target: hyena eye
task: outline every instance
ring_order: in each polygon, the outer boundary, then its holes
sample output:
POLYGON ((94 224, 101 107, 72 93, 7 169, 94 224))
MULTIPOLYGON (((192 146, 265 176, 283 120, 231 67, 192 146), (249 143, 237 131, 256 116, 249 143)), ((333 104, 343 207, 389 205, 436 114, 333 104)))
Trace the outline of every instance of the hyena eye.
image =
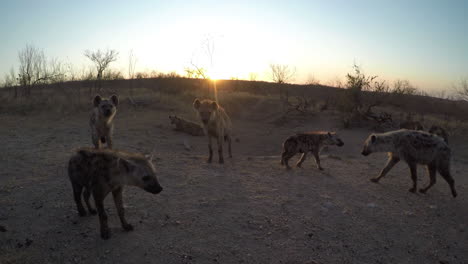
POLYGON ((151 176, 147 175, 143 177, 142 180, 145 181, 149 181, 151 178, 151 176))

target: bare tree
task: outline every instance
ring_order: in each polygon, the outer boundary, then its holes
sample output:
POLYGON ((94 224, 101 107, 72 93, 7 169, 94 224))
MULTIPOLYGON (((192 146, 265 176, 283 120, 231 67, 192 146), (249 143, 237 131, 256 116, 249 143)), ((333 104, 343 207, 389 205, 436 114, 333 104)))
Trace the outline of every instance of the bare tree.
MULTIPOLYGON (((28 97, 31 95, 31 89, 41 84, 50 83, 64 76, 62 65, 58 60, 54 59, 48 63, 45 56, 43 51, 37 48, 32 45, 27 45, 23 50, 19 51, 18 55, 20 63, 19 68, 19 83, 24 89, 24 95, 28 97)), ((15 92, 15 98, 17 98, 19 94, 15 92)))
POLYGON ((283 83, 287 83, 293 80, 295 75, 296 71, 295 69, 291 69, 288 65, 272 64, 270 64, 271 74, 271 78, 274 82, 282 84, 283 83))
POLYGON ((455 92, 459 98, 463 100, 468 101, 468 79, 461 79, 458 84, 454 86, 454 88, 455 92))
POLYGON ((106 51, 102 51, 99 49, 96 51, 85 50, 84 55, 88 58, 95 64, 97 72, 97 81, 99 91, 101 88, 101 81, 103 76, 103 72, 107 69, 110 63, 116 61, 118 57, 118 52, 115 50, 111 50, 107 49, 106 51))
POLYGON ((128 78, 130 79, 134 79, 135 77, 135 68, 137 61, 137 59, 134 53, 133 54, 133 50, 130 50, 129 54, 128 69, 128 78))

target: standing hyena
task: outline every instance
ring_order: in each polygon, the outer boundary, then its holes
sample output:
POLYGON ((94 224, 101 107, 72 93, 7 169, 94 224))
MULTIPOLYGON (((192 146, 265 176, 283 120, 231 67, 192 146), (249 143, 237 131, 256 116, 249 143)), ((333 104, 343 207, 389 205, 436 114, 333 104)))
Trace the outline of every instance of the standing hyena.
POLYGON ((318 169, 323 170, 320 164, 319 154, 322 147, 326 145, 336 145, 340 147, 344 145, 343 141, 340 139, 336 133, 325 132, 319 131, 312 131, 314 132, 301 133, 288 137, 283 144, 283 150, 281 160, 281 165, 286 165, 287 169, 291 168, 288 163, 288 160, 296 154, 299 153, 303 153, 300 159, 296 164, 299 168, 304 161, 309 150, 314 155, 315 159, 318 169))
POLYGON ((428 132, 432 134, 434 134, 438 136, 443 138, 446 143, 448 144, 448 134, 445 129, 439 126, 433 125, 429 130, 428 132))
POLYGON ((111 191, 123 229, 127 231, 133 230, 133 227, 126 220, 124 216, 124 210, 122 196, 122 192, 124 185, 131 185, 139 187, 151 193, 156 194, 161 192, 163 188, 160 185, 156 177, 155 169, 149 157, 139 154, 106 149, 96 149, 86 148, 80 149, 69 159, 68 171, 69 177, 73 188, 74 198, 80 216, 85 216, 86 212, 82 204, 81 198, 82 192, 88 209, 91 214, 96 214, 89 201, 90 195, 92 192, 99 216, 101 237, 107 240, 110 236, 110 232, 107 221, 107 215, 104 209, 104 199, 111 191))
POLYGON ((212 146, 211 137, 216 137, 217 139, 219 163, 224 163, 223 152, 223 140, 228 141, 228 149, 229 157, 232 158, 231 141, 231 129, 232 125, 229 117, 224 110, 220 105, 214 101, 207 99, 203 100, 195 99, 193 105, 196 110, 197 110, 199 117, 203 124, 204 131, 208 138, 209 156, 207 162, 211 164, 213 153, 212 146))
POLYGON ((96 149, 102 148, 100 147, 107 142, 108 148, 112 148, 113 121, 117 110, 116 107, 118 104, 118 98, 116 95, 112 95, 109 99, 103 99, 100 95, 96 95, 93 101, 94 108, 91 114, 90 121, 91 133, 92 137, 92 141, 96 149))
POLYGON ((380 134, 371 134, 367 139, 364 144, 362 155, 366 156, 374 152, 388 152, 389 158, 387 164, 381 172, 379 176, 370 180, 376 183, 389 172, 392 167, 402 159, 409 165, 413 186, 408 190, 411 192, 416 192, 417 186, 417 164, 427 165, 430 179, 430 183, 426 187, 419 190, 423 194, 436 183, 436 172, 438 171, 443 178, 447 181, 451 189, 453 197, 456 197, 457 195, 454 185, 454 180, 451 175, 450 168, 451 151, 447 144, 439 137, 423 131, 419 131, 402 129, 380 134))

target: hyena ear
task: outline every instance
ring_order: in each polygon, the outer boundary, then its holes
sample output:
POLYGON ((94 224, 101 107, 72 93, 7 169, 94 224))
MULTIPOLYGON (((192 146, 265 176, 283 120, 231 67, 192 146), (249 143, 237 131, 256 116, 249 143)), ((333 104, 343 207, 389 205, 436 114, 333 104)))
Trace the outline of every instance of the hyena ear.
POLYGON ((96 107, 99 105, 102 100, 102 97, 98 94, 94 97, 93 101, 93 105, 96 107))
POLYGON ((114 94, 115 95, 112 95, 110 99, 111 99, 112 103, 116 106, 118 105, 119 101, 118 96, 114 94))
POLYGON ((376 141, 376 137, 377 136, 373 135, 371 137, 371 142, 374 143, 376 141))
POLYGON ((201 104, 200 100, 197 98, 196 98, 193 103, 193 107, 197 110, 198 110, 201 104))
POLYGON ((216 102, 212 102, 211 106, 213 110, 217 110, 218 108, 218 104, 216 102))
POLYGON ((153 156, 153 153, 150 154, 145 154, 144 156, 148 161, 152 162, 154 154, 153 156))
POLYGON ((329 131, 327 134, 328 134, 328 138, 329 136, 331 139, 332 135, 329 131))
POLYGON ((120 158, 117 160, 118 166, 119 168, 123 168, 124 170, 124 171, 128 172, 132 171, 133 167, 133 165, 128 161, 124 159, 120 158))

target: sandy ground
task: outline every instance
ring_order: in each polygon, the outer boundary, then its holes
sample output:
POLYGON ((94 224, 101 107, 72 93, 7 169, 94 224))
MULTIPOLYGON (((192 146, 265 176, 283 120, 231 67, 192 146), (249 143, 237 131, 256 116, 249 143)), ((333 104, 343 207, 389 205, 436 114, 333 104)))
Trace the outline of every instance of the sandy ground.
MULTIPOLYGON (((156 196, 134 187, 126 188, 124 195, 127 218, 135 227, 134 232, 124 232, 121 228, 111 196, 106 199, 112 236, 107 242, 99 237, 97 216, 79 217, 73 201, 71 188, 66 172, 66 164, 74 148, 91 145, 87 124, 88 113, 82 113, 60 118, 47 116, 27 117, 0 116, 0 143, 0 225, 7 229, 0 233, 0 263, 311 263, 468 263, 468 180, 466 176, 468 146, 463 139, 451 139, 454 155, 452 168, 459 197, 452 199, 447 183, 438 175, 438 183, 425 195, 408 193, 411 182, 407 166, 401 162, 377 185, 368 180, 380 172, 386 161, 385 154, 360 155, 362 143, 370 132, 366 130, 343 130, 339 132, 345 144, 343 148, 334 147, 321 154, 324 171, 317 170, 312 159, 307 159, 302 168, 287 171, 278 164, 281 145, 286 136, 296 131, 316 129, 337 129, 333 115, 311 117, 306 120, 279 127, 271 123, 271 119, 252 116, 233 118, 235 132, 240 141, 233 145, 234 159, 226 159, 226 165, 204 163, 207 153, 206 138, 192 137, 172 130, 167 117, 170 112, 157 110, 119 112, 116 119, 115 148, 148 152, 155 146, 156 164, 164 191, 156 196), (192 146, 192 150, 185 150, 184 141, 192 146)), ((425 185, 428 181, 424 168, 419 166, 419 185, 425 185)))

